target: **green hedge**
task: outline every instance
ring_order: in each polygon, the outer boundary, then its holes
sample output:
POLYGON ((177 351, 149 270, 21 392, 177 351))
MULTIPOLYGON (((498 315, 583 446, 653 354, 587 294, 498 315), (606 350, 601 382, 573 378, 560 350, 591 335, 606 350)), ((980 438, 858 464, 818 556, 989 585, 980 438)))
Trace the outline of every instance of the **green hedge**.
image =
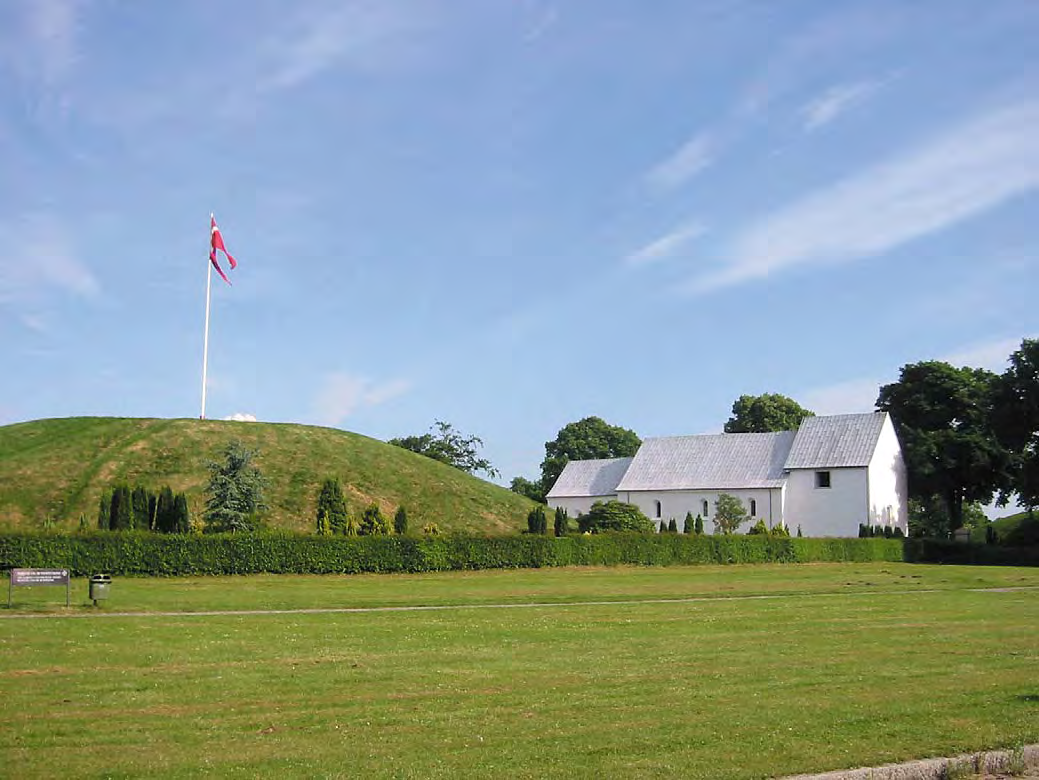
POLYGON ((382 536, 360 537, 329 537, 280 533, 189 535, 168 535, 128 531, 72 534, 38 533, 15 533, 0 535, 0 569, 19 567, 66 567, 79 576, 100 572, 123 575, 212 575, 262 573, 311 573, 412 572, 587 565, 668 565, 791 562, 902 560, 902 541, 879 539, 809 539, 754 536, 715 536, 620 534, 560 537, 529 535, 490 537, 455 535, 423 537, 382 536))
POLYGON ((913 538, 906 541, 905 548, 905 560, 909 562, 979 565, 1039 566, 1039 547, 1006 547, 972 542, 968 543, 946 540, 913 538))

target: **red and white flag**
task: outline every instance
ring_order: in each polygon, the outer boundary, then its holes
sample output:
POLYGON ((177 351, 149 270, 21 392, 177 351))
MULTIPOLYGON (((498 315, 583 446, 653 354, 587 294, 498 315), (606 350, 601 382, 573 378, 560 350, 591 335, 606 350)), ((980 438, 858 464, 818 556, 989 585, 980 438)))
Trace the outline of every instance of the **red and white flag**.
POLYGON ((231 269, 236 268, 237 264, 235 258, 228 253, 225 246, 219 229, 215 220, 215 216, 211 215, 211 249, 209 257, 213 266, 224 281, 230 284, 229 280, 222 269, 217 258, 217 250, 222 251, 228 260, 231 269))

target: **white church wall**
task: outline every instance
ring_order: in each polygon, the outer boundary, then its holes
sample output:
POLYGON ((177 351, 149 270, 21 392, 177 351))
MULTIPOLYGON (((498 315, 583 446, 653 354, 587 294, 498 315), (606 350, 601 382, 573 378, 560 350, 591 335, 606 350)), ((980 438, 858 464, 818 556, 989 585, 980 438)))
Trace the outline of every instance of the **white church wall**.
POLYGON ((887 417, 883 426, 872 458, 868 468, 868 494, 869 522, 873 525, 889 526, 901 528, 904 533, 908 533, 908 506, 906 469, 901 450, 891 419, 887 417))
POLYGON ((713 533, 717 499, 723 492, 737 497, 741 501, 746 512, 750 514, 752 500, 754 504, 755 516, 741 527, 738 532, 744 532, 759 519, 763 519, 771 527, 783 521, 783 488, 749 488, 721 490, 690 490, 622 492, 618 494, 618 500, 635 505, 659 527, 662 522, 666 524, 672 517, 676 520, 678 531, 682 530, 687 511, 694 517, 698 514, 703 518, 705 533, 713 533), (705 500, 707 504, 705 515, 704 506, 705 500))
POLYGON ((866 468, 832 468, 828 469, 795 469, 788 474, 785 516, 793 534, 799 525, 804 536, 857 537, 859 524, 868 522, 868 477, 866 468), (820 485, 823 480, 820 474, 828 475, 829 486, 820 485))

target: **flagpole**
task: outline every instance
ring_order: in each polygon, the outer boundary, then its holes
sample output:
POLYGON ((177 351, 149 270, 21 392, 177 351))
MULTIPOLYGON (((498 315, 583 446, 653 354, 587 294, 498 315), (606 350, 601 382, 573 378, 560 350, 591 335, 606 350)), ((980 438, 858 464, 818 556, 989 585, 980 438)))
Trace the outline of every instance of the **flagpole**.
MULTIPOLYGON (((205 313, 204 340, 201 397, 201 410, 200 419, 205 420, 207 376, 208 352, 208 338, 209 332, 212 262, 207 262, 206 306, 205 313)), ((214 217, 211 213, 211 224, 214 217)))

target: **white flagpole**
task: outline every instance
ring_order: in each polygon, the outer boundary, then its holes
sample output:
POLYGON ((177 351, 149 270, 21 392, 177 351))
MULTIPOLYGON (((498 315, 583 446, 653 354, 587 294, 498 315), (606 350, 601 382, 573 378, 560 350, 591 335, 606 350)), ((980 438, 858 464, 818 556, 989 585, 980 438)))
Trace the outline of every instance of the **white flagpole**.
MULTIPOLYGON (((207 264, 206 305, 205 314, 204 345, 202 375, 201 402, 201 410, 200 419, 205 420, 207 374, 208 352, 208 342, 210 311, 210 298, 211 286, 212 264, 207 257, 207 264)), ((211 224, 210 228, 212 232, 212 221, 215 215, 211 214, 211 224)))

